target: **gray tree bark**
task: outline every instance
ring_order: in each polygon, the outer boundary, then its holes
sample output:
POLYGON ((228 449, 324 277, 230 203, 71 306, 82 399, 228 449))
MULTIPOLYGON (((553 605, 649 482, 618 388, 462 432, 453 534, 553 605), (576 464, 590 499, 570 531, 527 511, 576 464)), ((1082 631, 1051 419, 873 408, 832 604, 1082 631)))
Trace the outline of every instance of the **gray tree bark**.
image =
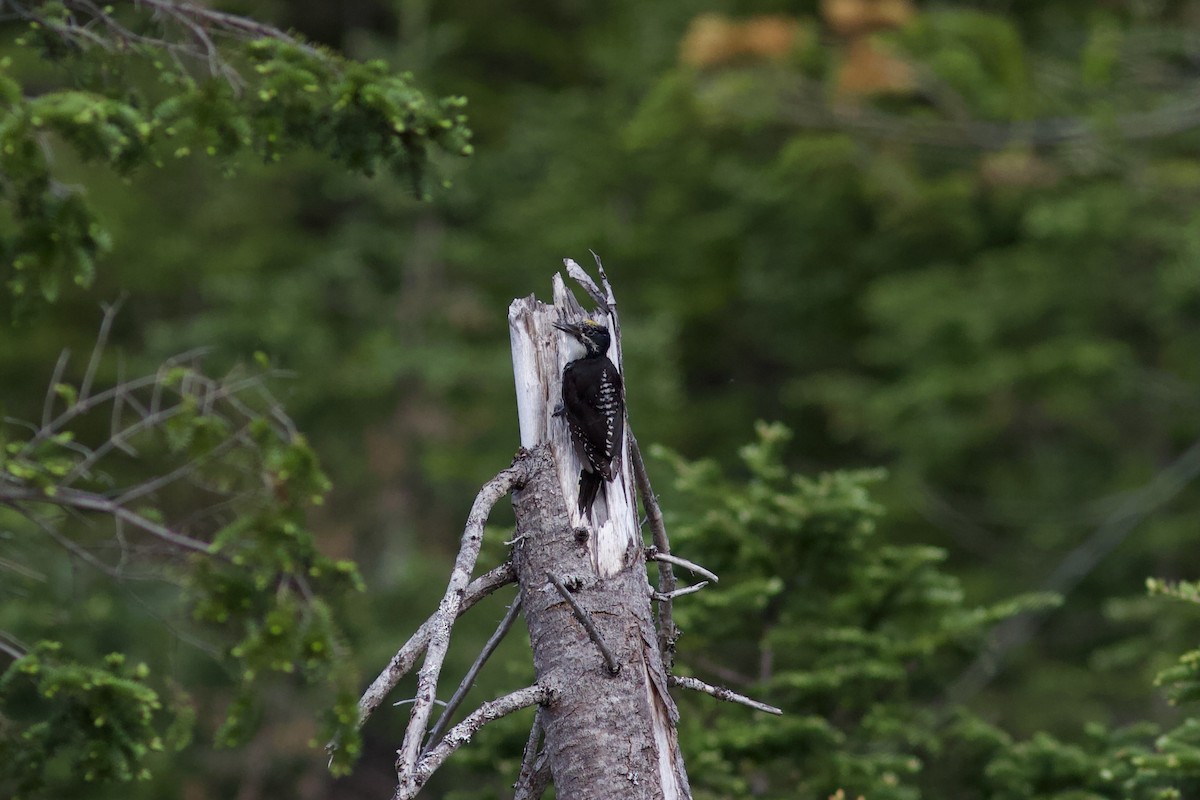
MULTIPOLYGON (((597 501, 592 518, 581 518, 575 505, 579 465, 563 421, 552 414, 559 400, 563 361, 551 321, 581 318, 582 311, 556 275, 554 307, 539 303, 532 297, 514 301, 509 314, 527 482, 513 495, 518 528, 513 557, 539 685, 555 687, 555 701, 540 711, 545 740, 542 750, 560 800, 685 799, 691 796, 676 736, 677 710, 671 698, 651 612, 651 590, 647 580, 627 447, 613 482, 604 486, 604 501, 597 501)), ((621 369, 618 328, 610 292, 605 310, 614 339, 613 360, 621 369)), ((594 283, 588 293, 598 295, 594 283)))

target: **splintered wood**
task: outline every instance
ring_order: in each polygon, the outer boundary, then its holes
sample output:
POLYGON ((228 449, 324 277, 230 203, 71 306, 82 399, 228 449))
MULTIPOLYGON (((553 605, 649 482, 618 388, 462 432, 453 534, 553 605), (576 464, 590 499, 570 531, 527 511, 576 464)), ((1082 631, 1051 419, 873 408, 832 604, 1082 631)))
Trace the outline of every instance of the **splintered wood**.
POLYGON ((531 296, 514 300, 509 309, 509 324, 522 446, 529 449, 544 443, 549 443, 573 527, 588 529, 587 545, 591 550, 593 564, 599 577, 609 577, 621 570, 641 547, 632 470, 628 445, 623 442, 613 481, 605 483, 589 517, 580 514, 576 502, 581 465, 564 420, 553 415, 561 403, 561 376, 568 359, 566 349, 559 346, 564 335, 552 326, 554 322, 575 322, 587 316, 607 325, 613 337, 608 356, 624 375, 619 324, 611 288, 605 279, 603 292, 572 259, 565 262, 568 273, 599 306, 592 312, 585 312, 558 273, 553 278, 554 304, 548 305, 531 296))

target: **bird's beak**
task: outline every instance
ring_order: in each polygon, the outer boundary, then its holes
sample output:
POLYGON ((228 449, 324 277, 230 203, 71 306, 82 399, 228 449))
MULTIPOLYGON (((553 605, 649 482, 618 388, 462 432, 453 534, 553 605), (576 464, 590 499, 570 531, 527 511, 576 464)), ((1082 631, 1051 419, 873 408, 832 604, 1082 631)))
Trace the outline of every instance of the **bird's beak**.
POLYGON ((564 324, 557 322, 553 322, 552 325, 559 330, 569 334, 574 337, 579 338, 581 334, 581 329, 579 325, 569 324, 564 324))

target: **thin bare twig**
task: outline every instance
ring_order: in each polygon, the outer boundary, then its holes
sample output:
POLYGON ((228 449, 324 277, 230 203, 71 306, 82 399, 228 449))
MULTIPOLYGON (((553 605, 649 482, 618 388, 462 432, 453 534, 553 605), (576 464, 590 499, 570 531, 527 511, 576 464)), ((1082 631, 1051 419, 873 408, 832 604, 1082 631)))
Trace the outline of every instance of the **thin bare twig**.
POLYGON ((585 629, 602 654, 610 674, 617 675, 620 671, 621 666, 605 642, 587 613, 571 594, 558 577, 551 572, 547 572, 546 577, 568 603, 577 619, 585 629))
POLYGON ((110 52, 128 50, 137 45, 165 52, 182 72, 185 60, 204 63, 210 75, 223 77, 236 92, 243 86, 243 81, 235 68, 222 57, 213 38, 218 35, 241 41, 266 38, 284 42, 335 67, 338 63, 331 55, 279 29, 251 19, 217 11, 191 3, 168 0, 138 0, 135 5, 149 10, 159 29, 150 35, 140 33, 123 24, 111 13, 111 7, 103 7, 89 0, 64 0, 62 6, 68 15, 65 21, 43 15, 12 0, 6 4, 15 12, 9 16, 39 24, 79 47, 95 46, 110 52))
POLYGON ((708 585, 709 581, 701 581, 703 582, 677 589, 670 593, 653 592, 653 598, 661 603, 669 602, 673 599, 700 591, 708 585))
POLYGON ((113 322, 123 303, 124 296, 113 303, 103 305, 103 316, 98 335, 78 393, 78 400, 86 400, 90 391, 98 366, 109 336, 113 322))
POLYGON ((78 479, 88 474, 92 467, 114 449, 117 448, 117 442, 123 442, 126 437, 151 429, 163 424, 184 411, 183 406, 172 406, 140 419, 125 428, 96 448, 87 456, 75 465, 67 475, 61 480, 61 485, 70 486, 78 479))
POLYGON ((720 582, 716 574, 697 564, 681 557, 669 554, 659 552, 655 547, 647 548, 646 556, 648 559, 660 562, 664 562, 682 567, 714 583, 720 582))
MULTIPOLYGON (((362 725, 408 672, 425 651, 431 637, 436 616, 429 618, 393 657, 387 666, 365 691, 359 702, 359 725, 362 725)), ((515 571, 511 563, 505 563, 493 569, 471 582, 464 592, 458 614, 463 614, 484 598, 502 587, 516 581, 515 571)))
POLYGON ((437 742, 453 717, 454 713, 474 683, 479 673, 511 629, 521 608, 521 599, 519 593, 509 607, 507 612, 463 678, 455 692, 447 702, 444 710, 430 732, 425 745, 425 752, 429 751, 437 742))
POLYGON ((4 558, 0 558, 0 570, 7 570, 27 579, 42 583, 46 583, 48 579, 45 574, 20 563, 4 558))
MULTIPOLYGON (((159 403, 152 401, 152 411, 114 434, 75 466, 61 481, 61 485, 68 486, 83 476, 101 459, 114 449, 119 449, 126 439, 143 431, 157 427, 188 409, 182 402, 159 409, 159 403)), ((192 379, 205 394, 205 401, 210 407, 213 402, 220 401, 228 403, 249 419, 257 417, 253 411, 237 400, 236 394, 259 383, 259 377, 252 377, 229 383, 222 383, 197 375, 192 379)), ((179 393, 181 397, 195 397, 200 393, 180 386, 179 393)), ((160 381, 154 385, 155 395, 160 392, 163 385, 160 381)), ((235 442, 243 434, 239 432, 230 438, 235 442)), ((225 421, 229 421, 219 415, 214 415, 225 421)))
POLYGON ((90 552, 59 532, 56 528, 38 515, 24 508, 21 503, 13 502, 7 504, 27 519, 34 523, 39 529, 61 547, 73 555, 109 577, 118 580, 121 576, 117 570, 98 558, 90 552))
POLYGON ((61 489, 49 495, 39 488, 23 487, 4 490, 1 499, 6 502, 25 502, 47 504, 82 510, 101 512, 122 520, 146 532, 172 544, 197 552, 211 554, 209 546, 202 541, 177 533, 98 494, 70 489, 61 489))
POLYGON ((44 400, 42 419, 42 427, 45 428, 49 426, 53 409, 54 399, 57 393, 57 387, 61 381, 64 370, 70 354, 69 349, 64 349, 57 360, 44 400))
MULTIPOLYGON (((37 444, 60 432, 67 423, 113 399, 118 395, 124 395, 126 402, 132 402, 132 392, 145 387, 157 385, 161 377, 158 373, 134 379, 92 396, 86 400, 78 401, 57 417, 40 427, 37 432, 22 448, 20 455, 27 456, 37 444)), ((143 416, 149 413, 144 407, 138 410, 143 416)), ((55 383, 51 383, 51 393, 55 383)))
POLYGON ((535 684, 483 704, 465 719, 449 731, 439 744, 406 770, 400 773, 400 783, 393 800, 408 800, 416 795, 432 774, 460 747, 467 742, 487 724, 524 708, 552 703, 557 693, 547 686, 535 684))
POLYGON ((517 779, 513 787, 515 791, 514 800, 517 800, 525 795, 536 772, 540 741, 543 733, 542 712, 540 707, 536 712, 523 753, 521 764, 517 779))
POLYGON ((200 455, 168 473, 133 487, 116 498, 115 502, 120 505, 125 505, 131 501, 156 491, 193 472, 202 465, 222 455, 240 444, 245 443, 243 438, 247 429, 243 429, 225 440, 207 452, 200 455))
MULTIPOLYGON (((395 701, 391 704, 394 707, 398 707, 406 705, 410 705, 416 702, 416 697, 408 698, 395 701)), ((443 701, 434 699, 434 704, 443 707, 447 704, 443 701)))
MULTIPOLYGON (((114 396, 110 418, 110 439, 114 440, 118 449, 133 457, 137 456, 136 450, 126 443, 118 441, 116 436, 121 427, 123 417, 124 403, 126 396, 124 392, 118 392, 114 396)), ((123 358, 118 357, 117 372, 117 386, 124 386, 124 374, 125 368, 123 358)))
POLYGON ((117 542, 119 554, 119 560, 115 568, 118 575, 123 575, 126 564, 128 560, 130 549, 124 531, 124 522, 117 518, 114 522, 114 536, 117 542))
POLYGON ((514 787, 514 800, 538 800, 542 797, 549 785, 551 776, 549 766, 549 756, 543 749, 538 755, 531 768, 531 772, 525 780, 514 787))
POLYGON ((782 715, 782 709, 757 701, 725 688, 713 686, 693 677, 671 675, 667 677, 669 685, 688 689, 700 692, 728 702, 738 703, 757 710, 776 715, 782 715))
POLYGON ((14 659, 19 659, 25 656, 28 651, 28 647, 24 645, 15 637, 4 631, 0 631, 0 651, 14 659))
POLYGON ((492 508, 499 499, 526 482, 526 470, 523 462, 519 460, 498 474, 481 488, 474 502, 463 533, 460 546, 446 591, 434 617, 424 662, 418 673, 416 697, 396 763, 400 792, 411 785, 436 693, 436 687, 448 648, 451 630, 461 605, 462 595, 469 583, 482 543, 483 529, 492 508))
POLYGON ((673 609, 670 599, 677 586, 672 567, 670 545, 662 513, 649 479, 642 453, 631 429, 627 426, 627 441, 630 452, 635 484, 650 526, 655 549, 659 559, 658 593, 666 597, 658 606, 658 642, 665 669, 669 670, 674 662, 674 644, 679 634, 673 620, 673 609))

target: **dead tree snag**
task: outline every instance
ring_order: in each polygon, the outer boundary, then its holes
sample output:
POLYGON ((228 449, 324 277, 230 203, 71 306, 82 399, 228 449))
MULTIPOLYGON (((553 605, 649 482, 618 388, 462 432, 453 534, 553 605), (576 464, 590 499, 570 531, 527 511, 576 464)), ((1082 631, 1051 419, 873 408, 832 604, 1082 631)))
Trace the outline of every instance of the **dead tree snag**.
POLYGON ((713 573, 670 552, 663 521, 627 422, 625 442, 590 513, 581 513, 576 495, 580 465, 565 422, 554 413, 560 402, 562 372, 568 357, 554 323, 577 322, 586 316, 606 324, 613 338, 608 356, 623 373, 619 322, 613 293, 600 266, 603 290, 573 261, 566 260, 567 272, 598 306, 586 315, 559 275, 554 277, 554 304, 546 305, 531 296, 511 303, 509 319, 522 446, 514 463, 482 487, 466 524, 453 570, 438 610, 401 649, 360 700, 360 725, 424 654, 406 733, 398 754, 396 800, 414 797, 436 769, 487 722, 530 705, 539 706, 514 789, 517 800, 539 798, 551 781, 562 800, 687 800, 691 793, 676 736, 677 710, 668 689, 676 685, 777 714, 779 710, 693 679, 668 676, 675 632, 670 613, 671 599, 700 589, 705 583, 677 590, 670 570, 673 563, 715 582, 713 573), (427 733, 454 620, 478 600, 515 579, 520 595, 457 691, 431 734, 427 733), (519 607, 530 634, 537 683, 484 703, 452 728, 450 719, 476 673, 515 617, 519 607), (517 522, 511 561, 473 580, 485 522, 493 505, 506 494, 511 494, 517 522), (654 547, 644 547, 636 510, 639 491, 653 532, 654 547), (658 561, 661 582, 656 592, 647 582, 646 559, 658 561), (658 602, 657 628, 651 602, 658 602))

